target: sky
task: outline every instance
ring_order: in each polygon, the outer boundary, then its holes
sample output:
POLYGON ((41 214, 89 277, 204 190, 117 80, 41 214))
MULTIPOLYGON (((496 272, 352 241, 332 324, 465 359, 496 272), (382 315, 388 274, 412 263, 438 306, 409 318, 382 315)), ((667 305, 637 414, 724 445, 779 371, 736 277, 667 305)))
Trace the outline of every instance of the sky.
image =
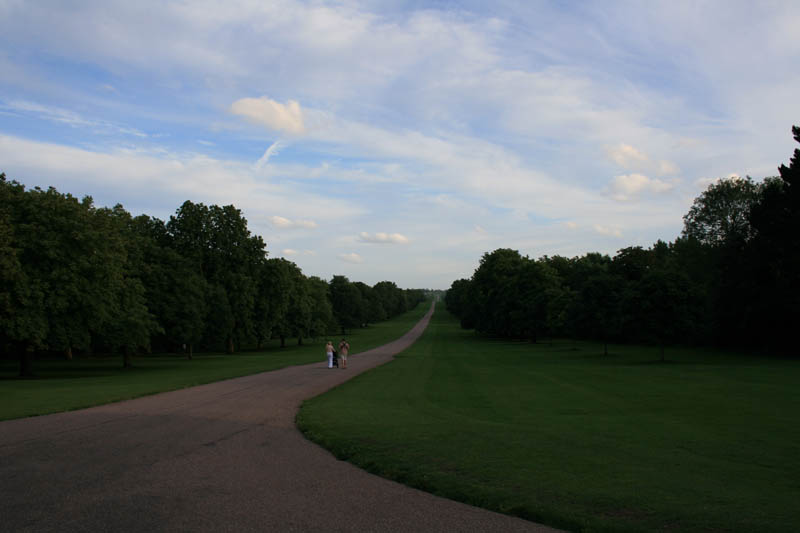
POLYGON ((251 231, 266 240, 268 255, 294 261, 308 277, 342 275, 371 285, 387 279, 405 288, 447 289, 454 280, 471 276, 484 253, 508 247, 533 258, 557 255, 571 257, 676 239, 692 201, 715 180, 732 176, 773 177, 795 150, 790 127, 800 124, 800 2, 787 1, 408 1, 115 1, 0 0, 0 171, 29 187, 52 187, 78 197, 90 195, 98 206, 121 204, 134 215, 145 214, 167 221, 185 200, 240 208, 251 231))

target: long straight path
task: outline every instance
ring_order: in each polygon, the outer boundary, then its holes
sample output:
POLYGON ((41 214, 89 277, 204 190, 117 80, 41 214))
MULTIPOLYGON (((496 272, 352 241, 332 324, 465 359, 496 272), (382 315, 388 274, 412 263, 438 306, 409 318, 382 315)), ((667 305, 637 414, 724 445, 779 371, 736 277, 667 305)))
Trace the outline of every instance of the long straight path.
POLYGON ((83 410, 0 423, 0 530, 5 531, 382 531, 555 531, 544 526, 450 501, 374 476, 334 457, 324 449, 306 440, 294 425, 301 401, 319 394, 368 369, 384 363, 414 342, 426 327, 434 306, 423 319, 400 340, 350 357, 347 370, 328 369, 325 362, 298 366, 83 410))

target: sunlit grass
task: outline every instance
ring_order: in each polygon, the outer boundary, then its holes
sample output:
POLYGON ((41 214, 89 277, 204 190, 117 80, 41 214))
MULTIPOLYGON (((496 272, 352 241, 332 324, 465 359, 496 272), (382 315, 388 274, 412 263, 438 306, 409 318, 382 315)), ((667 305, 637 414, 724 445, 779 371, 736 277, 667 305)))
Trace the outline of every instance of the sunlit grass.
POLYGON ((800 409, 800 366, 799 362, 700 350, 667 350, 667 363, 661 363, 658 349, 612 346, 610 356, 603 356, 603 345, 562 341, 537 345, 483 339, 465 331, 440 306, 423 338, 391 362, 304 404, 297 421, 305 434, 340 456, 371 471, 450 498, 574 530, 599 531, 795 531, 800 520, 800 466, 798 413, 800 409))

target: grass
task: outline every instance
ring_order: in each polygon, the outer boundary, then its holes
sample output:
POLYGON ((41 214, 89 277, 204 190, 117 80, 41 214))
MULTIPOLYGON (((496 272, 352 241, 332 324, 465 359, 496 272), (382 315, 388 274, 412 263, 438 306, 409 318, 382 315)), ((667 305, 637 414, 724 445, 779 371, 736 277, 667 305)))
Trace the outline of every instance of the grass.
MULTIPOLYGON (((12 360, 0 360, 0 420, 4 420, 83 408, 196 385, 277 369, 288 366, 324 361, 324 339, 298 347, 295 342, 281 349, 277 340, 263 350, 233 354, 196 354, 192 360, 177 355, 156 355, 133 357, 133 368, 123 369, 121 356, 110 357, 76 358, 71 361, 47 359, 37 360, 34 365, 35 379, 18 379, 19 363, 12 360)), ((399 338, 419 321, 429 307, 426 302, 412 310, 391 320, 348 332, 347 338, 354 353, 365 351, 399 338)), ((337 334, 330 337, 337 342, 342 336, 337 334)))
POLYGON ((297 422, 308 437, 367 470, 446 497, 576 531, 796 531, 800 518, 800 386, 800 362, 700 350, 667 350, 667 363, 660 363, 659 349, 612 346, 610 356, 603 356, 603 345, 562 341, 537 345, 483 339, 463 330, 440 306, 423 338, 389 364, 362 375, 303 405, 297 422))

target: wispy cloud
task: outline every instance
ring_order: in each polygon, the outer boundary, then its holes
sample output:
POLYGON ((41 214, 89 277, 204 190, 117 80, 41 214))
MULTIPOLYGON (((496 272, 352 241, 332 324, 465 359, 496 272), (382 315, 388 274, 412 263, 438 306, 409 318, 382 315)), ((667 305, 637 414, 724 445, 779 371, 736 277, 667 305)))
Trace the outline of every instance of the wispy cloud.
POLYGON ((278 154, 281 145, 281 141, 276 141, 269 146, 259 160, 255 163, 254 168, 258 170, 262 169, 268 162, 270 158, 278 154))
POLYGON ((622 175, 617 176, 612 180, 607 189, 608 193, 614 199, 620 201, 628 201, 644 193, 651 193, 656 194, 668 192, 674 188, 674 184, 666 182, 662 180, 649 177, 645 175, 637 173, 622 175))
POLYGON ((149 136, 137 129, 100 119, 87 118, 77 112, 53 106, 44 105, 34 102, 19 100, 0 104, 0 111, 17 114, 43 120, 65 124, 74 128, 82 128, 89 129, 98 134, 121 134, 141 138, 145 138, 149 136))
POLYGON ((619 238, 623 237, 622 232, 619 228, 611 227, 603 225, 594 225, 593 228, 595 232, 601 235, 614 237, 619 238))
POLYGON ((269 219, 273 226, 283 229, 313 229, 318 227, 317 223, 312 220, 293 220, 280 216, 271 216, 269 219))
POLYGON ((365 232, 361 232, 358 239, 360 242, 376 244, 409 244, 409 239, 405 236, 398 233, 386 233, 380 232, 373 234, 365 232))
POLYGON ((676 164, 667 160, 660 160, 656 161, 652 159, 645 153, 628 144, 620 143, 619 145, 605 148, 610 159, 620 166, 626 169, 647 172, 654 172, 660 175, 674 175, 681 172, 676 164))
POLYGON ((356 253, 342 253, 337 256, 341 261, 352 264, 360 264, 364 263, 364 259, 360 255, 356 253))
POLYGON ((313 256, 317 254, 314 251, 310 250, 304 250, 302 251, 289 248, 281 250, 282 255, 287 257, 296 256, 313 256))

